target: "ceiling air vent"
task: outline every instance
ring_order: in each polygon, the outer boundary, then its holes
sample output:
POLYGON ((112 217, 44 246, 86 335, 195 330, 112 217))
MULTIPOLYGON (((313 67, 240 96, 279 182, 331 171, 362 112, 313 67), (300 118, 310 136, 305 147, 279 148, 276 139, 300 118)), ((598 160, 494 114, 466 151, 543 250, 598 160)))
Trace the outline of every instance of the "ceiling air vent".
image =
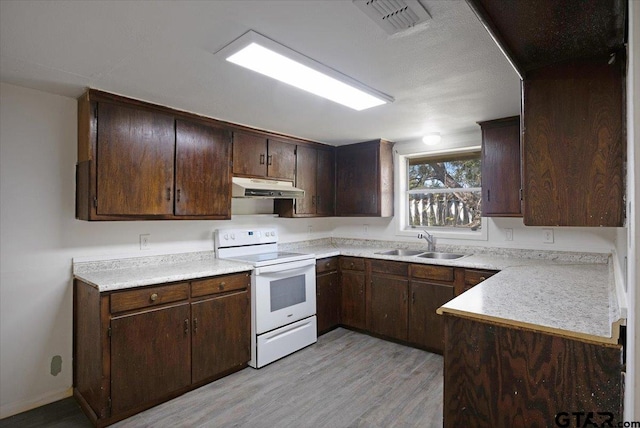
POLYGON ((402 32, 430 19, 432 17, 418 0, 353 0, 353 3, 364 12, 390 35, 402 32))

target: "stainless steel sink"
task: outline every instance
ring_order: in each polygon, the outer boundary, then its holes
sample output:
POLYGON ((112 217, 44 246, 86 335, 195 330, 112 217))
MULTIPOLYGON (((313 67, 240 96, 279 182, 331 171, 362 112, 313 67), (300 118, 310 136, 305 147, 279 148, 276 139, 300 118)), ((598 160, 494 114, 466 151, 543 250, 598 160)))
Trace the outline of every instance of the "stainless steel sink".
POLYGON ((374 253, 377 254, 382 255, 399 256, 415 256, 423 253, 424 251, 420 250, 400 249, 394 249, 396 250, 391 250, 379 252, 374 253))
POLYGON ((465 254, 446 253, 438 252, 428 252, 420 254, 416 256, 422 258, 435 259, 457 259, 466 256, 465 254))

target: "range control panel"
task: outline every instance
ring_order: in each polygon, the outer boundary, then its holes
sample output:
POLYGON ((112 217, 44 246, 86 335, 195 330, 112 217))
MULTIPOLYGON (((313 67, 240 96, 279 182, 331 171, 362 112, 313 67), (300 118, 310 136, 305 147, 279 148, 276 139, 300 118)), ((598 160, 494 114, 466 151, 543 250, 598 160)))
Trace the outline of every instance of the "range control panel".
POLYGON ((217 229, 214 233, 214 244, 216 249, 219 248, 233 247, 263 244, 278 243, 278 236, 276 228, 260 228, 246 229, 230 228, 228 229, 217 229))

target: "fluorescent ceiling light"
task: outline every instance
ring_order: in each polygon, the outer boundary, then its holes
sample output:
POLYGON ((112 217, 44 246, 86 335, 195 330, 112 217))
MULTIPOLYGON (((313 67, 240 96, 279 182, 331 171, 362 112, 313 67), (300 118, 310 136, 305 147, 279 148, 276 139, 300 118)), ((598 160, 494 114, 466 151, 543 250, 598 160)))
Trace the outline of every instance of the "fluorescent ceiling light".
POLYGON ((393 101, 392 97, 377 91, 316 61, 275 42, 253 31, 249 31, 216 53, 224 56, 226 60, 249 69, 359 111, 393 101))

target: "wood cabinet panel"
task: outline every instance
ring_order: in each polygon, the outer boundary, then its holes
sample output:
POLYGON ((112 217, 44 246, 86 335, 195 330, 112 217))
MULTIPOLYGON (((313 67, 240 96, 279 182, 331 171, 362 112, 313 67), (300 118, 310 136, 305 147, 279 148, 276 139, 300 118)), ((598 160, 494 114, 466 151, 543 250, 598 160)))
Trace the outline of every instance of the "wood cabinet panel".
POLYGON ((341 297, 341 316, 342 324, 353 328, 366 329, 365 308, 365 276, 364 272, 340 270, 341 297))
POLYGON ((388 275, 394 275, 398 276, 407 277, 409 269, 409 264, 400 262, 389 261, 381 260, 369 260, 371 272, 376 273, 380 273, 388 275))
POLYGON ((267 168, 267 176, 270 178, 285 180, 294 182, 295 178, 296 152, 296 145, 291 143, 269 138, 268 141, 267 168))
POLYGON ((250 287, 250 275, 246 273, 238 274, 219 276, 202 280, 195 280, 191 282, 191 297, 200 297, 208 295, 240 290, 247 289, 250 287))
POLYGON ((450 282, 454 280, 454 268, 450 267, 439 266, 429 265, 422 265, 413 264, 411 267, 411 277, 417 278, 450 282))
POLYGON ((142 288, 118 292, 111 294, 110 299, 110 308, 113 313, 156 306, 188 299, 189 295, 189 287, 188 283, 168 285, 142 288))
POLYGON ((382 140, 337 147, 336 156, 336 216, 371 216, 388 217, 393 216, 393 170, 392 143, 382 140))
POLYGON ((476 285, 497 273, 497 271, 468 269, 465 269, 464 278, 464 291, 468 290, 476 285))
POLYGON ((236 367, 241 368, 251 359, 250 344, 250 309, 249 291, 243 291, 223 295, 210 299, 192 303, 192 382, 197 383, 225 372, 236 367))
POLYGON ((337 271, 325 273, 317 276, 316 281, 317 324, 317 329, 319 334, 326 332, 338 326, 341 320, 341 289, 338 280, 338 275, 337 271))
POLYGON ((176 120, 176 176, 175 215, 200 215, 219 216, 223 218, 230 218, 231 178, 231 134, 228 130, 180 120, 176 120))
POLYGON ((367 311, 367 328, 374 333, 391 338, 399 340, 407 340, 408 316, 408 279, 375 274, 372 274, 370 286, 367 290, 370 310, 367 311))
POLYGON ((282 217, 304 217, 327 216, 334 214, 334 184, 335 178, 334 155, 333 149, 318 148, 318 146, 298 144, 296 150, 295 186, 305 191, 305 196, 294 200, 286 199, 277 199, 274 204, 275 211, 282 217))
POLYGON ((338 262, 340 270, 355 270, 364 271, 365 267, 365 262, 363 258, 353 257, 340 257, 338 262))
POLYGON ((336 271, 338 267, 338 257, 328 257, 330 258, 318 259, 316 262, 316 273, 319 274, 325 272, 332 271, 336 271))
POLYGON ((482 179, 482 211, 484 215, 489 217, 493 216, 516 217, 522 216, 521 205, 521 181, 520 116, 478 123, 482 130, 482 152, 481 157, 482 179))
POLYGON ((422 348, 442 354, 444 347, 444 320, 442 316, 436 314, 436 310, 454 297, 454 287, 451 285, 440 284, 423 281, 410 280, 411 303, 409 307, 408 341, 422 348))
POLYGON ((233 175, 242 175, 258 177, 265 177, 267 174, 267 138, 262 136, 255 135, 239 132, 233 132, 233 175))
POLYGON ((173 205, 175 141, 174 119, 170 116, 109 103, 99 103, 97 118, 97 157, 99 161, 97 165, 97 213, 104 215, 157 215, 173 213, 173 205))
POLYGON ((329 216, 334 215, 335 211, 335 157, 333 151, 317 149, 316 191, 316 214, 320 216, 329 216))
POLYGON ((317 161, 317 150, 310 147, 298 146, 296 157, 296 186, 304 190, 305 194, 303 198, 297 198, 295 202, 296 203, 295 210, 296 214, 316 214, 316 201, 317 189, 316 185, 317 161))
POLYGON ((624 99, 623 95, 624 81, 623 61, 619 60, 610 66, 607 62, 607 58, 561 64, 530 72, 523 84, 523 162, 524 184, 524 224, 532 226, 607 226, 618 227, 623 225, 624 129, 624 99))
POLYGON ((111 386, 112 414, 122 413, 148 402, 162 398, 172 392, 188 386, 191 382, 190 345, 190 318, 189 303, 111 319, 111 386))
MULTIPOLYGON (((499 427, 523 426, 550 426, 559 412, 611 412, 614 421, 622 421, 623 383, 622 348, 618 345, 600 345, 527 330, 445 315, 444 388, 444 427, 476 426, 499 427)), ((596 415, 597 420, 592 421, 602 425, 603 420, 596 415)))

